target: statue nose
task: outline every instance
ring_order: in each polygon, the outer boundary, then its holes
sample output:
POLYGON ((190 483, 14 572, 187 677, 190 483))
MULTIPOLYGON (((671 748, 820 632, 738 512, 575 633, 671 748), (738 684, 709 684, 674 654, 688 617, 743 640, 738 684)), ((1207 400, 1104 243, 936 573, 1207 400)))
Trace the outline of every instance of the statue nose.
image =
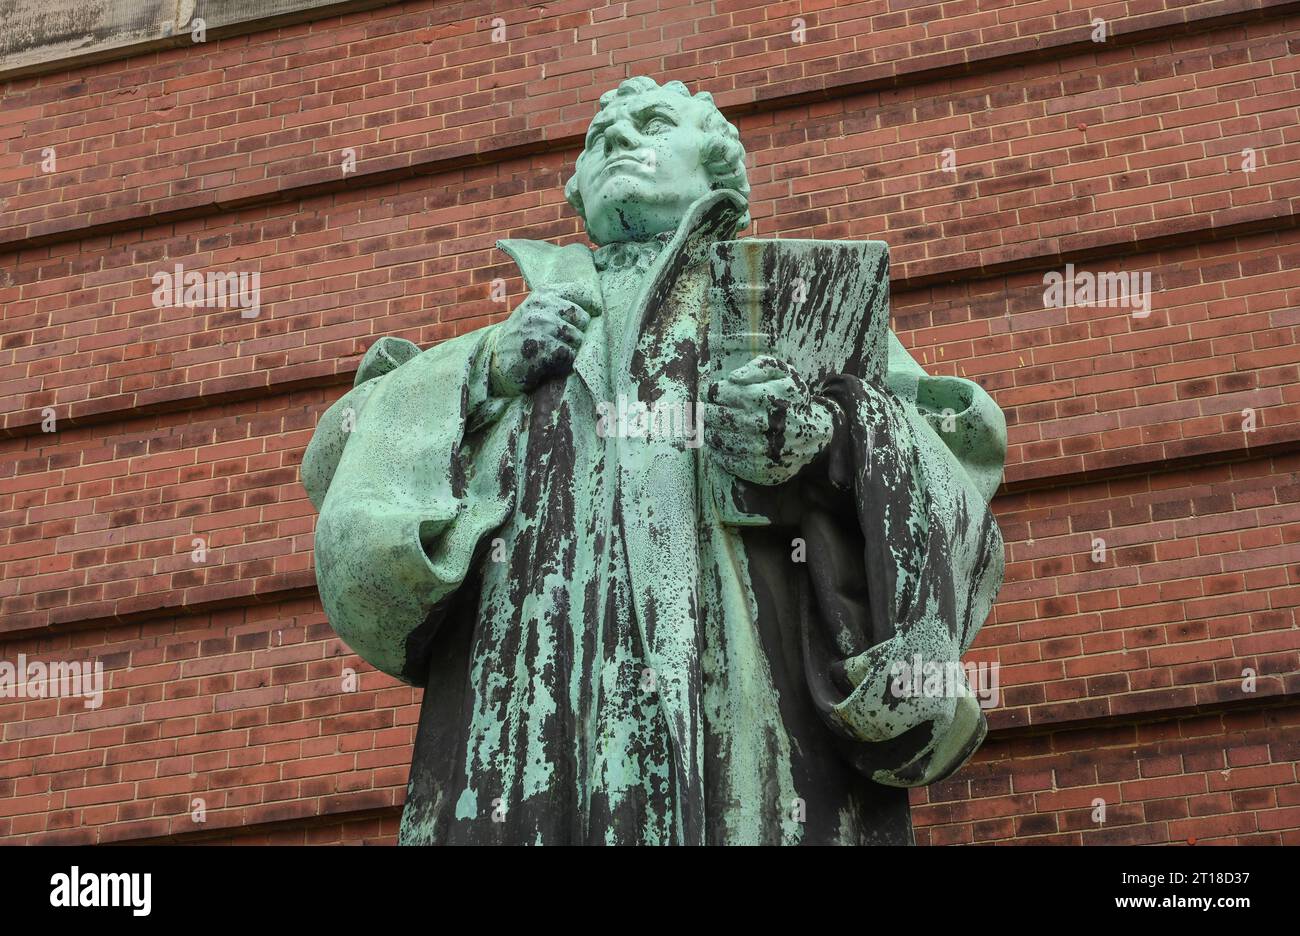
POLYGON ((628 121, 620 120, 611 125, 606 131, 606 138, 607 146, 611 149, 621 149, 630 150, 636 147, 633 129, 628 121))

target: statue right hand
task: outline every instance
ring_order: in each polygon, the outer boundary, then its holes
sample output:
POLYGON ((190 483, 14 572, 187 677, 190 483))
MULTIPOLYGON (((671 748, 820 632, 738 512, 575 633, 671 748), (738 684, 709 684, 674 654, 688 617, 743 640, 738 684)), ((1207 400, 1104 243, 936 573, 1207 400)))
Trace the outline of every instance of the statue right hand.
POLYGON ((515 396, 531 391, 546 378, 569 373, 591 318, 583 308, 552 290, 540 289, 532 292, 497 329, 494 338, 490 372, 493 392, 502 396, 515 396))

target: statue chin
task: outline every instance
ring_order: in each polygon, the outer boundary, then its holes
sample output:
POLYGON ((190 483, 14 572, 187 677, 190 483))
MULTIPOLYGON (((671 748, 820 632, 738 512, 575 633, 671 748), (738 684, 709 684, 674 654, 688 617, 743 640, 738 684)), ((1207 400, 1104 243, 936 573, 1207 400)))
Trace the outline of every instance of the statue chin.
POLYGON ((622 172, 612 175, 591 197, 583 197, 587 229, 592 240, 600 245, 618 242, 649 240, 659 234, 675 231, 691 204, 700 196, 709 193, 708 185, 666 186, 622 172))
POLYGON ((630 199, 615 201, 604 201, 587 214, 587 228, 592 241, 599 245, 631 241, 646 241, 661 233, 674 231, 685 213, 686 206, 651 205, 639 199, 630 199))

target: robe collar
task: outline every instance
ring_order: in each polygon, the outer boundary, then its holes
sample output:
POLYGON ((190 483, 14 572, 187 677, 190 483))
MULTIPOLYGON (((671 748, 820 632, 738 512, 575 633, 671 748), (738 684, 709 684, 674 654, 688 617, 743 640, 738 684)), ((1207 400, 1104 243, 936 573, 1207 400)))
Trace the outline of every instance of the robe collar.
MULTIPOLYGON (((602 311, 599 297, 598 272, 595 259, 604 248, 592 248, 576 243, 560 246, 548 242, 523 239, 503 239, 496 245, 515 261, 529 289, 533 289, 563 284, 571 295, 565 295, 584 307, 590 314, 597 315, 602 311)), ((688 208, 676 231, 670 235, 666 233, 645 244, 645 249, 652 251, 650 266, 658 265, 665 257, 688 245, 692 234, 705 234, 707 239, 723 239, 734 235, 736 221, 747 207, 744 197, 729 190, 718 190, 703 196, 688 208), (662 239, 662 247, 652 243, 662 239)), ((632 241, 622 245, 606 246, 637 250, 632 241)), ((602 262, 615 254, 613 250, 605 252, 602 262)))
MULTIPOLYGON (((735 236, 737 222, 746 209, 746 200, 738 192, 722 189, 705 194, 688 208, 676 230, 660 246, 658 237, 640 246, 628 244, 607 246, 621 247, 623 256, 634 250, 633 263, 647 258, 643 284, 628 313, 636 328, 627 328, 616 345, 612 362, 614 373, 626 373, 646 316, 658 299, 667 294, 685 266, 703 260, 710 244, 735 236)), ((601 250, 574 243, 561 246, 544 241, 506 239, 496 245, 515 261, 529 289, 552 288, 596 317, 604 312, 600 276, 595 259, 601 250)), ((593 351, 579 354, 573 366, 596 400, 608 400, 614 388, 607 385, 602 358, 593 351)), ((605 259, 612 261, 615 251, 606 251, 605 259)))
POLYGON ((646 271, 672 239, 674 232, 669 231, 658 234, 646 241, 633 241, 613 243, 599 247, 593 252, 593 260, 597 271, 602 272, 608 270, 617 271, 630 268, 646 271))

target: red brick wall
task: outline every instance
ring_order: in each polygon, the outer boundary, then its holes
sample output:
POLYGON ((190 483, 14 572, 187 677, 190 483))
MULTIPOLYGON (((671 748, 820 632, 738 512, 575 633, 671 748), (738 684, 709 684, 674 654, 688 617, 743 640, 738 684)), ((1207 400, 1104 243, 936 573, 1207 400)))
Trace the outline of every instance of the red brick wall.
POLYGON ((383 333, 428 344, 504 316, 523 288, 493 244, 501 236, 578 239, 578 223, 560 193, 597 95, 631 73, 680 78, 716 94, 749 148, 758 234, 887 239, 894 259, 894 327, 928 368, 980 380, 1007 412, 1011 447, 998 512, 1008 546, 1007 584, 970 658, 1000 662, 1003 706, 990 714, 991 740, 961 774, 915 797, 919 841, 1300 841, 1300 626, 1300 390, 1300 231, 1300 3, 1235 0, 1106 3, 878 0, 767 5, 660 1, 594 7, 411 3, 8 83, 0 94, 0 658, 101 659, 109 672, 106 701, 0 699, 0 840, 392 841, 420 695, 362 665, 331 632, 315 597, 310 549, 313 518, 296 470, 318 414, 347 387, 362 352, 383 333), (1147 319, 1113 308, 1044 309, 1043 275, 1070 262, 1085 270, 1150 272, 1155 292, 1147 319), (262 312, 153 307, 151 274, 173 267, 261 272, 262 312), (490 300, 495 277, 507 278, 510 304, 490 300), (507 42, 490 42, 492 15, 507 21, 507 42), (345 666, 361 671, 357 692, 341 691, 345 666), (1107 18, 1107 41, 1092 42, 1092 17, 1107 18), (358 169, 344 176, 338 162, 350 146, 358 169), (56 172, 40 171, 45 147, 56 151, 56 172), (806 42, 791 41, 794 17, 806 21, 806 42), (203 564, 190 560, 196 536, 209 551, 203 564), (205 823, 191 821, 193 798, 203 798, 205 823), (47 406, 58 431, 40 431, 47 406))

